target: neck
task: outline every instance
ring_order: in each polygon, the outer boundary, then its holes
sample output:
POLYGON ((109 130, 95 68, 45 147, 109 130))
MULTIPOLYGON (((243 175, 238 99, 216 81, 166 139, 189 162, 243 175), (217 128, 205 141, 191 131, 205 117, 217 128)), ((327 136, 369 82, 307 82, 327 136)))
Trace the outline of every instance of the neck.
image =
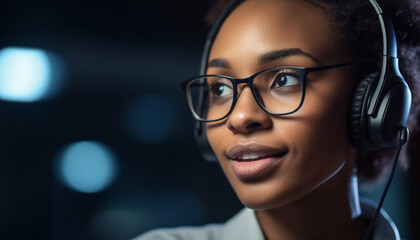
POLYGON ((352 166, 344 166, 347 170, 343 169, 328 181, 309 193, 304 197, 292 203, 275 209, 263 210, 257 211, 257 217, 267 240, 278 239, 302 240, 305 239, 341 239, 345 240, 356 239, 362 239, 364 232, 367 228, 369 221, 362 218, 358 194, 357 178, 352 166))

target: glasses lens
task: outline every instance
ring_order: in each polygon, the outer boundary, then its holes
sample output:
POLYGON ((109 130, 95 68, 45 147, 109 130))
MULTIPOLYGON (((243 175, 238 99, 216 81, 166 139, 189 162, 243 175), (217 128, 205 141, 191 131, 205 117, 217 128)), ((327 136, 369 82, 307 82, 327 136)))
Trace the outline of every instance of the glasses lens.
POLYGON ((257 93, 259 102, 270 112, 274 114, 286 114, 294 111, 298 109, 301 103, 303 94, 302 93, 302 80, 298 72, 295 70, 287 68, 283 68, 281 69, 272 70, 261 73, 254 80, 254 87, 257 93))
POLYGON ((193 113, 195 117, 201 120, 208 120, 206 121, 216 120, 222 118, 227 115, 232 105, 234 94, 233 86, 231 81, 229 79, 221 77, 213 77, 198 78, 191 81, 190 82, 187 87, 187 94, 189 106, 193 113))

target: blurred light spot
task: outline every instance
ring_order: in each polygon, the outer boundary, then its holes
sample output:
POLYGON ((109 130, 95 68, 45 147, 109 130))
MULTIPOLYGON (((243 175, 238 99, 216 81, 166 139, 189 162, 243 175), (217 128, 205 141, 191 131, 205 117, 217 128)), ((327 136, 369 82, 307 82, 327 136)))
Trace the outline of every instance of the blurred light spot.
POLYGON ((16 47, 8 47, 0 50, 0 99, 9 101, 28 102, 36 101, 50 96, 56 93, 62 85, 62 66, 61 62, 57 56, 49 52, 40 49, 16 47))
POLYGON ((59 160, 58 167, 59 174, 64 183, 74 190, 86 193, 94 193, 103 190, 111 184, 115 177, 116 169, 116 164, 113 156, 107 147, 97 142, 89 141, 80 141, 72 144, 65 148, 59 160))
POLYGON ((167 191, 151 192, 138 190, 134 192, 121 192, 114 194, 107 200, 108 206, 93 217, 90 224, 91 229, 96 239, 112 240, 123 239, 130 239, 152 229, 185 225, 202 225, 206 223, 205 210, 202 201, 195 195, 191 193, 182 191, 167 191))
POLYGON ((111 240, 126 239, 130 239, 139 234, 144 230, 144 226, 149 226, 149 216, 140 213, 134 209, 132 209, 121 207, 113 207, 100 212, 92 218, 91 225, 92 231, 98 239, 111 240))
POLYGON ((162 94, 148 94, 150 95, 145 95, 132 102, 128 107, 125 116, 125 126, 126 130, 131 136, 140 141, 153 143, 165 140, 174 135, 179 130, 180 122, 180 114, 178 110, 178 107, 170 97, 162 94))
POLYGON ((190 193, 184 192, 168 192, 157 195, 153 201, 153 205, 149 207, 152 209, 154 221, 156 221, 159 226, 169 227, 181 225, 194 225, 201 224, 204 218, 204 208, 201 201, 194 195, 190 193))

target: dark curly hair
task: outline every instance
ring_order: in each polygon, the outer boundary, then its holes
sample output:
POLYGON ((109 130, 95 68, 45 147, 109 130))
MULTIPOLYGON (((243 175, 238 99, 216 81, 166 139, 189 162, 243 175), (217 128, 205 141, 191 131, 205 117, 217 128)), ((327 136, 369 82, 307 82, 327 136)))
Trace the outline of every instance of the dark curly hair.
MULTIPOLYGON (((355 59, 374 58, 381 62, 382 52, 382 37, 379 22, 375 12, 368 0, 301 0, 322 9, 330 18, 330 22, 335 29, 339 32, 340 42, 348 51, 348 59, 355 59)), ((420 9, 420 2, 416 0, 377 0, 383 11, 392 17, 396 34, 398 46, 398 53, 400 70, 411 89, 412 93, 412 104, 411 113, 406 126, 412 131, 419 127, 417 121, 420 109, 420 9)), ((359 155, 357 165, 359 181, 359 185, 364 186, 368 186, 380 181, 391 164, 395 149, 384 149, 372 152, 365 152, 359 151, 359 155)), ((205 21, 209 26, 213 24, 223 9, 227 4, 229 0, 218 0, 214 5, 206 17, 205 21)), ((363 76, 379 70, 374 66, 367 65, 363 68, 359 68, 354 71, 354 78, 361 80, 363 76)), ((409 164, 407 152, 404 152, 399 164, 406 170, 409 164)))

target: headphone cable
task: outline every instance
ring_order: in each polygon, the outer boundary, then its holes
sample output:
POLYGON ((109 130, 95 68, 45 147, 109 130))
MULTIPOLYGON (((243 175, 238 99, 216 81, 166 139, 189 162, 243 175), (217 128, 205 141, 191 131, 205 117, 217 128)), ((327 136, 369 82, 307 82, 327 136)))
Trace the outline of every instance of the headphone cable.
POLYGON ((387 182, 383 192, 380 200, 377 206, 375 214, 367 230, 364 235, 363 240, 369 240, 369 238, 372 232, 377 220, 377 218, 381 210, 384 200, 389 188, 396 170, 397 165, 401 150, 403 146, 408 140, 409 134, 409 130, 405 127, 404 127, 399 131, 400 135, 399 139, 400 141, 398 149, 394 159, 392 168, 387 182))

